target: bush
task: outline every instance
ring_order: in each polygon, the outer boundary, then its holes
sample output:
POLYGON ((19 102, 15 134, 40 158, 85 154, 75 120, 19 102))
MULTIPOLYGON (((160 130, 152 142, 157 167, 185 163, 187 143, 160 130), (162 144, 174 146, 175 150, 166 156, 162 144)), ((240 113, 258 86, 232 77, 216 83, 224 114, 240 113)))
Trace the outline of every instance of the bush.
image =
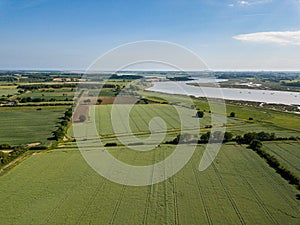
POLYGON ((109 143, 107 143, 103 146, 106 147, 110 147, 117 146, 117 143, 113 142, 109 143))
POLYGON ((231 112, 229 116, 230 117, 235 117, 236 116, 235 112, 231 112))
POLYGON ((0 149, 12 149, 12 146, 9 144, 1 144, 0 147, 0 149))
POLYGON ((204 116, 204 112, 203 111, 199 111, 196 113, 196 117, 201 118, 205 117, 204 116))

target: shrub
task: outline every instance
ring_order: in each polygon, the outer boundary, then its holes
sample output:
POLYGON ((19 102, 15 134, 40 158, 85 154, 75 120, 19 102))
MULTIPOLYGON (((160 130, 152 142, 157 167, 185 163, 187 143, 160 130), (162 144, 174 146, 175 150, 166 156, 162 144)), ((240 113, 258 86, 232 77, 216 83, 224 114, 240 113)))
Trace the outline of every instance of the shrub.
POLYGON ((236 116, 235 112, 231 112, 229 116, 230 117, 235 117, 236 116))
POLYGON ((106 147, 110 147, 117 146, 117 143, 113 142, 109 143, 107 143, 103 146, 106 147))

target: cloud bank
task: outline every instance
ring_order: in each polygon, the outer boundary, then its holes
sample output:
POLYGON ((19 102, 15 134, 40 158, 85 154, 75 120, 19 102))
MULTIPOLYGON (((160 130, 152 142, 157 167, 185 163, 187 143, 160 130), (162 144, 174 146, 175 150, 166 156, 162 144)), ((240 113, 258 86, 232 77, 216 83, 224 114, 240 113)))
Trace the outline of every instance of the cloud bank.
POLYGON ((241 34, 239 35, 233 36, 233 39, 241 41, 251 42, 262 43, 274 43, 282 45, 300 45, 300 31, 285 31, 281 32, 261 32, 245 34, 241 34))

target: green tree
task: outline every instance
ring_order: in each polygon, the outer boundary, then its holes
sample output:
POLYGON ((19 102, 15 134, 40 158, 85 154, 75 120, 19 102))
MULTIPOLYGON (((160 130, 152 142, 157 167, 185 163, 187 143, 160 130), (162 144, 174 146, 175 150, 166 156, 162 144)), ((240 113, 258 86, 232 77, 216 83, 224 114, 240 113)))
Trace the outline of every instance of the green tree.
POLYGON ((224 135, 224 142, 228 142, 232 140, 233 136, 233 134, 229 132, 225 132, 224 135))
POLYGON ((260 141, 256 139, 255 139, 253 140, 252 140, 249 146, 251 149, 256 150, 260 150, 262 146, 262 145, 261 141, 260 141))
POLYGON ((235 117, 236 116, 235 112, 231 112, 229 117, 235 117))
POLYGON ((202 111, 197 111, 196 116, 196 117, 201 118, 205 117, 204 116, 204 112, 202 111))
POLYGON ((201 136, 200 138, 201 142, 206 143, 208 143, 210 136, 211 132, 208 132, 202 135, 201 136))

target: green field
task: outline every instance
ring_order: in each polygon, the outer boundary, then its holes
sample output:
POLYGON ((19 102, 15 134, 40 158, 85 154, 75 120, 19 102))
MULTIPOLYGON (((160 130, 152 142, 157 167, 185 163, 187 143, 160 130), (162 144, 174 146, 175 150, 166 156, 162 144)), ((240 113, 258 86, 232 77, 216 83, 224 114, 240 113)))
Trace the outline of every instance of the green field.
MULTIPOLYGON (((163 104, 138 104, 134 105, 130 112, 130 119, 129 123, 132 132, 136 134, 141 133, 149 133, 149 123, 153 118, 158 117, 165 121, 168 131, 179 131, 182 124, 186 125, 190 129, 196 129, 198 128, 197 124, 199 119, 194 116, 196 111, 186 108, 178 106, 174 106, 163 104), (180 113, 182 115, 186 115, 185 120, 181 121, 179 117, 180 113)), ((114 132, 111 121, 111 115, 112 105, 101 105, 96 107, 96 125, 100 135, 105 135, 114 134, 114 132)), ((124 134, 131 132, 125 128, 124 121, 125 119, 126 109, 131 106, 123 104, 118 105, 113 105, 116 109, 117 113, 115 119, 117 124, 122 128, 119 129, 124 130, 124 134)), ((204 117, 200 119, 200 124, 201 128, 211 124, 211 115, 207 112, 204 117)), ((227 123, 233 125, 243 124, 245 122, 230 118, 227 118, 227 123)), ((217 124, 224 124, 220 122, 222 118, 217 116, 217 124)), ((160 126, 162 131, 164 127, 160 124, 156 124, 159 128, 160 126)))
POLYGON ((65 106, 58 106, 56 107, 42 107, 42 110, 37 110, 36 111, 37 107, 10 107, 0 108, 0 144, 7 143, 14 145, 21 144, 26 144, 30 143, 39 142, 43 143, 47 142, 47 138, 52 136, 51 132, 55 130, 60 117, 63 115, 67 107, 65 106))
MULTIPOLYGON (((161 183, 142 187, 133 187, 114 183, 99 175, 89 166, 80 153, 75 142, 67 141, 59 141, 56 149, 41 151, 28 150, 26 154, 33 154, 23 159, 0 176, 0 225, 13 224, 84 224, 227 224, 300 224, 300 210, 299 191, 280 176, 255 152, 243 145, 239 145, 234 142, 223 144, 220 152, 210 167, 201 173, 198 169, 199 164, 206 145, 198 145, 194 154, 185 167, 174 176, 161 183)), ((175 138, 181 130, 182 122, 187 130, 193 130, 201 134, 211 130, 207 125, 223 126, 222 115, 216 115, 217 122, 212 124, 207 102, 195 100, 198 109, 205 111, 204 117, 200 119, 195 117, 195 111, 191 109, 191 103, 181 96, 169 96, 172 102, 164 105, 163 94, 151 93, 149 99, 158 104, 135 104, 129 114, 129 130, 126 126, 126 117, 129 104, 96 105, 79 112, 77 116, 85 114, 87 120, 83 124, 91 124, 94 120, 98 134, 91 138, 81 138, 89 151, 96 151, 95 147, 88 146, 99 136, 103 144, 113 143, 118 145, 107 148, 108 152, 122 162, 137 166, 150 165, 156 162, 161 162, 173 152, 176 146, 164 143, 175 138), (152 140, 156 148, 150 151, 137 151, 122 145, 121 137, 129 143, 138 146, 135 138, 139 138, 141 145, 150 145, 145 141, 150 135, 150 123, 156 130, 152 131, 156 136, 152 140), (165 135, 163 141, 158 143, 162 135, 165 135), (180 121, 180 115, 185 115, 184 119, 180 121), (112 117, 112 107, 116 109, 112 117), (95 110, 95 117, 91 116, 95 110), (116 127, 112 127, 113 120, 116 127)), ((68 106, 26 106, 21 107, 0 107, 0 144, 5 143, 14 145, 41 142, 48 145, 47 138, 51 137, 68 106)), ((250 132, 275 132, 277 137, 299 136, 299 115, 227 104, 227 115, 232 111, 236 113, 236 118, 227 117, 227 130, 235 136, 250 132), (250 122, 249 117, 255 118, 250 122)), ((271 142, 263 142, 263 150, 271 154, 287 169, 299 176, 300 143, 296 141, 275 141, 271 142)), ((21 98, 26 97, 62 100, 73 97, 74 93, 68 88, 53 91, 39 90, 22 94, 21 98)), ((103 90, 102 96, 114 96, 114 89, 103 90)), ((96 95, 98 89, 88 92, 90 96, 96 95)), ((68 136, 74 136, 71 126, 68 130, 68 136)), ((75 122, 73 126, 81 127, 83 122, 75 122)))
POLYGON ((16 87, 14 86, 0 86, 0 97, 9 95, 13 95, 17 93, 18 93, 16 87))
POLYGON ((20 96, 20 98, 25 98, 29 97, 34 98, 41 98, 45 100, 43 101, 48 101, 52 99, 56 100, 57 101, 63 101, 67 99, 71 102, 73 98, 75 93, 76 92, 71 89, 62 89, 54 90, 48 89, 50 90, 45 89, 47 90, 37 90, 30 92, 25 93, 20 96))
POLYGON ((299 165, 300 161, 300 143, 298 142, 274 142, 270 143, 265 143, 263 149, 278 159, 282 165, 299 177, 300 177, 300 169, 299 165))
MULTIPOLYGON (((236 118, 247 121, 250 117, 253 118, 255 123, 264 123, 267 125, 276 126, 281 129, 292 129, 300 132, 299 126, 300 116, 299 114, 289 113, 277 111, 269 109, 254 107, 243 105, 226 104, 227 116, 231 112, 236 112, 236 118)), ((154 97, 162 99, 166 99, 172 102, 179 102, 183 105, 190 106, 190 99, 185 96, 177 95, 171 96, 166 94, 150 92, 139 92, 143 96, 149 96, 150 99, 154 97)), ((194 100, 194 103, 199 109, 207 111, 211 110, 207 101, 205 100, 194 100)))
MULTIPOLYGON (((34 155, 0 178, 0 201, 4 207, 0 208, 0 218, 1 224, 139 224, 299 224, 299 203, 296 199, 296 191, 252 151, 240 146, 232 145, 225 145, 212 165, 204 173, 197 170, 204 147, 199 146, 191 161, 178 174, 164 182, 150 186, 142 187, 133 187, 116 184, 105 179, 93 171, 85 162, 77 149, 70 146, 52 151, 34 155)), ((109 151, 122 161, 129 161, 133 164, 145 163, 162 160, 173 147, 163 146, 159 150, 148 153, 135 153, 119 148, 113 148, 109 151)))

